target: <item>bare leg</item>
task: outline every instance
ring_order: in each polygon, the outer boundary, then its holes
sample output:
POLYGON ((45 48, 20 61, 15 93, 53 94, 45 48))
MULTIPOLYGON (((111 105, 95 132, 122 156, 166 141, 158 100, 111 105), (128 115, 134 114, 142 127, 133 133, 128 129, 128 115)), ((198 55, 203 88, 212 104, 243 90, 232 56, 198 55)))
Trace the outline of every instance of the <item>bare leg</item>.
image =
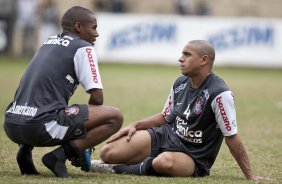
POLYGON ((52 152, 48 153, 43 156, 42 160, 45 166, 49 168, 57 177, 68 177, 68 173, 65 164, 66 159, 68 158, 74 166, 79 167, 85 171, 90 171, 91 162, 91 153, 85 149, 95 146, 103 141, 120 129, 123 121, 123 118, 119 110, 113 107, 107 106, 99 106, 89 105, 89 119, 85 123, 86 133, 85 137, 78 139, 72 140, 65 143, 60 147, 52 152))
POLYGON ((139 163, 151 155, 151 137, 147 130, 143 130, 141 131, 137 131, 132 137, 130 141, 127 141, 125 136, 119 139, 118 140, 105 145, 102 150, 100 156, 103 162, 107 163, 116 164, 135 164, 139 163))
POLYGON ((86 133, 85 137, 81 139, 77 139, 73 141, 76 146, 80 149, 83 150, 97 145, 105 140, 113 134, 119 130, 122 125, 123 121, 123 119, 122 115, 119 110, 113 107, 107 106, 99 106, 89 105, 89 119, 85 122, 86 132, 86 133))
POLYGON ((195 165, 194 161, 191 157, 184 153, 178 152, 164 152, 159 155, 153 160, 152 165, 155 171, 160 174, 167 176, 176 176, 181 177, 192 176, 195 170, 195 165))
MULTIPOLYGON (((111 171, 119 174, 124 173, 130 174, 145 175, 153 175, 174 176, 183 177, 192 176, 195 171, 195 165, 194 161, 191 157, 184 153, 178 152, 164 152, 160 154, 155 158, 151 157, 151 136, 147 131, 143 130, 141 131, 137 131, 133 136, 130 141, 127 141, 125 136, 119 139, 104 146, 101 152, 100 156, 102 161, 109 164, 120 164, 122 165, 111 166, 111 171)), ((95 169, 92 170, 95 171, 95 169)))
MULTIPOLYGON (((112 169, 113 173, 122 174, 146 175, 165 176, 187 177, 192 176, 195 170, 195 164, 192 158, 185 154, 180 152, 164 152, 162 153, 156 157, 148 157, 138 164, 130 165, 116 165, 112 166, 112 169)), ((95 167, 93 165, 93 171, 95 171, 95 167)))

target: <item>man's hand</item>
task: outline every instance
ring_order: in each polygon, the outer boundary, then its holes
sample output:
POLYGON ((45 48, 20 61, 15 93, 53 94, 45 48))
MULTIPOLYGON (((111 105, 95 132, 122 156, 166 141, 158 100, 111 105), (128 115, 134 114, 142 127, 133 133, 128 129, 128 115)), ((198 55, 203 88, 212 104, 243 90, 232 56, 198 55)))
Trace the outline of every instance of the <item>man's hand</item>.
POLYGON ((247 179, 255 181, 259 182, 262 181, 272 181, 274 180, 268 177, 254 176, 251 177, 247 179))
POLYGON ((106 143, 109 143, 119 139, 122 137, 127 136, 127 141, 130 141, 132 137, 136 132, 138 130, 145 130, 151 127, 158 127, 166 123, 167 123, 162 114, 163 113, 158 113, 142 120, 137 121, 130 125, 122 129, 108 139, 106 143))
POLYGON ((109 143, 119 139, 124 136, 127 136, 127 141, 130 141, 131 138, 136 132, 137 131, 134 125, 131 125, 127 127, 122 129, 122 130, 119 131, 115 134, 110 137, 106 142, 107 143, 109 143))

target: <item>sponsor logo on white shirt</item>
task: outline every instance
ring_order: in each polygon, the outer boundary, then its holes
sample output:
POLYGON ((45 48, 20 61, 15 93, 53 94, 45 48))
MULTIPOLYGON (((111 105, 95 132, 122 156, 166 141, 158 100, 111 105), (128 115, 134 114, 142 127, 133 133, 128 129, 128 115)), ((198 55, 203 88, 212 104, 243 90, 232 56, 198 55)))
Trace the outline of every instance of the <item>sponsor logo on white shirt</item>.
POLYGON ((97 72, 95 64, 93 59, 92 52, 91 54, 92 49, 90 48, 86 48, 86 51, 87 55, 91 70, 93 78, 93 81, 96 83, 98 83, 97 72))

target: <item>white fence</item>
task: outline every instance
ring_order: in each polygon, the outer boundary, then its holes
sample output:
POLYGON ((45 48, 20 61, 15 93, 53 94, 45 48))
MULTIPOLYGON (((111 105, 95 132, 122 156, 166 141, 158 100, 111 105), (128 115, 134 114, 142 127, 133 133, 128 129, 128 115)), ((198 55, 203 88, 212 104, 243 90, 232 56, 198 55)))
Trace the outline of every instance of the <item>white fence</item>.
POLYGON ((160 15, 97 14, 98 24, 98 30, 100 35, 95 46, 97 50, 98 58, 102 61, 121 62, 177 64, 179 58, 183 47, 188 41, 196 39, 204 39, 210 41, 214 46, 216 50, 216 60, 215 65, 238 66, 247 66, 273 68, 282 67, 282 20, 278 19, 246 18, 232 18, 204 17, 160 15))

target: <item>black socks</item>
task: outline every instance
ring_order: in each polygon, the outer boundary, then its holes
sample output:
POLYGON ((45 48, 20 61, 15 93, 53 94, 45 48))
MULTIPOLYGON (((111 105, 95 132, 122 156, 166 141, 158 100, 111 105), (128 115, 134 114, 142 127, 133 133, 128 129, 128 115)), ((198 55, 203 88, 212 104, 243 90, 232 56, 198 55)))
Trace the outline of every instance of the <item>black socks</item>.
POLYGON ((150 175, 159 176, 159 174, 155 172, 155 171, 152 165, 153 159, 156 157, 148 157, 142 162, 138 164, 134 165, 119 165, 113 166, 113 170, 118 174, 126 174, 143 175, 150 175))
POLYGON ((79 161, 79 154, 81 151, 76 147, 72 141, 69 141, 67 142, 62 145, 66 156, 68 160, 70 160, 72 165, 73 165, 77 167, 81 166, 81 165, 79 161))
POLYGON ((29 175, 38 175, 39 173, 36 169, 33 162, 32 157, 32 152, 33 146, 26 145, 20 144, 16 159, 20 169, 22 175, 26 174, 29 175))
POLYGON ((62 146, 59 147, 51 152, 48 153, 43 156, 42 159, 43 164, 54 173, 57 177, 61 177, 65 178, 68 177, 68 172, 65 163, 66 159, 67 159, 65 155, 64 150, 62 146))

